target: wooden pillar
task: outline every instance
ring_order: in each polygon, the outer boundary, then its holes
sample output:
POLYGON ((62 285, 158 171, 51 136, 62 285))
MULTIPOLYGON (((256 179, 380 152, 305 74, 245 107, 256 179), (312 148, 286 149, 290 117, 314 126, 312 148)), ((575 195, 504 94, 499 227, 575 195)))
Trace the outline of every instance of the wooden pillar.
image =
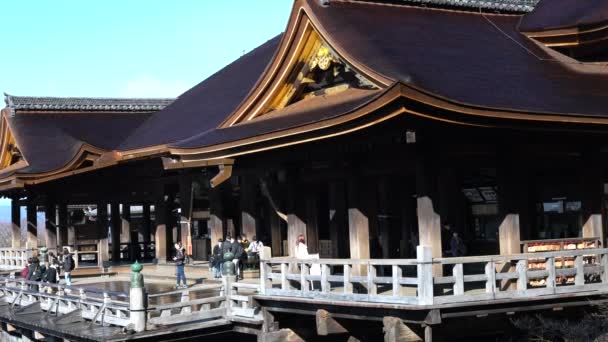
POLYGON ((18 196, 14 196, 11 201, 11 220, 12 224, 11 233, 11 248, 21 248, 21 209, 18 196))
POLYGON ((142 213, 143 217, 142 228, 141 232, 142 230, 143 243, 148 244, 150 243, 151 239, 151 213, 150 204, 145 203, 147 204, 143 204, 142 213))
POLYGON ((299 235, 303 235, 308 243, 306 222, 303 220, 305 217, 305 211, 302 204, 302 194, 298 192, 296 184, 292 182, 287 188, 287 242, 289 254, 290 257, 295 257, 295 252, 296 242, 299 235))
MULTIPOLYGON (((441 258, 442 252, 441 219, 434 205, 433 199, 438 197, 436 170, 433 163, 429 162, 431 158, 436 157, 430 149, 418 150, 418 156, 416 166, 417 211, 419 235, 419 245, 432 248, 432 258, 441 258)), ((442 271, 441 265, 434 265, 433 270, 434 276, 442 276, 442 271)))
POLYGON ((524 164, 516 160, 514 154, 501 152, 499 155, 501 160, 497 171, 498 181, 498 197, 499 213, 504 218, 499 228, 499 249, 501 255, 516 254, 521 252, 520 248, 520 244, 522 232, 522 223, 526 224, 528 220, 526 207, 529 200, 530 192, 528 188, 527 178, 520 166, 524 164), (520 219, 520 213, 522 213, 523 223, 520 219))
POLYGON ((583 159, 581 171, 582 207, 583 220, 582 237, 594 237, 599 238, 603 246, 605 246, 602 218, 603 184, 603 171, 600 154, 597 148, 589 147, 583 155, 583 159))
POLYGON ((26 212, 27 210, 27 233, 26 248, 31 249, 38 249, 37 230, 37 206, 29 200, 27 206, 26 212))
POLYGON ((97 202, 97 213, 96 224, 97 228, 100 233, 101 238, 98 243, 99 259, 100 266, 109 261, 109 255, 108 232, 108 214, 107 203, 103 202, 97 202))
POLYGON ((393 248, 396 241, 391 238, 391 233, 390 220, 391 214, 390 210, 389 187, 389 181, 387 177, 381 177, 378 183, 378 212, 382 217, 382 219, 378 220, 378 239, 381 249, 381 257, 385 259, 391 258, 393 248))
POLYGON ((272 256, 280 256, 284 255, 282 248, 282 242, 283 238, 281 228, 281 219, 275 210, 272 206, 268 205, 268 214, 270 227, 271 241, 271 248, 272 256))
POLYGON ((167 208, 166 204, 162 198, 155 203, 155 222, 156 226, 155 235, 155 257, 158 263, 167 263, 167 219, 166 214, 167 208))
MULTIPOLYGON (((414 186, 408 182, 406 177, 405 184, 401 185, 401 190, 399 198, 400 202, 401 227, 400 258, 408 258, 413 256, 416 254, 416 250, 418 238, 418 233, 416 207, 415 197, 414 199, 413 195, 415 192, 414 186)), ((408 175, 407 178, 413 178, 408 175)))
POLYGON ((318 233, 319 225, 319 204, 318 193, 312 188, 307 191, 305 196, 306 224, 306 236, 308 251, 311 254, 315 254, 319 252, 319 231, 318 233))
POLYGON ((349 246, 347 236, 349 235, 348 228, 348 215, 346 205, 346 184, 342 181, 333 181, 329 183, 329 229, 330 237, 332 244, 332 258, 348 258, 349 254, 349 246))
POLYGON ((68 211, 67 204, 61 203, 58 207, 58 246, 62 248, 68 244, 68 211))
POLYGON ((246 176, 242 178, 240 199, 241 219, 241 233, 246 235, 247 239, 251 240, 253 236, 257 236, 257 226, 258 222, 256 202, 257 194, 257 179, 253 176, 246 176))
POLYGON ((119 203, 113 202, 110 207, 111 213, 111 241, 112 245, 111 250, 112 262, 116 263, 120 262, 121 241, 120 237, 122 221, 120 215, 120 209, 119 203))
MULTIPOLYGON (((348 215, 350 259, 370 259, 370 238, 368 214, 365 210, 364 201, 365 194, 361 192, 361 187, 360 180, 352 177, 348 182, 347 196, 348 200, 348 215)), ((366 268, 363 266, 352 268, 352 275, 363 275, 367 274, 366 268)))
POLYGON ((45 237, 46 247, 51 250, 53 249, 57 250, 57 237, 56 214, 56 205, 50 201, 45 207, 45 228, 46 232, 45 237))
POLYGON ((211 246, 214 246, 220 238, 224 238, 224 211, 222 191, 226 185, 222 184, 217 187, 209 189, 210 212, 210 216, 208 224, 209 235, 211 239, 211 246))
POLYGON ((131 208, 130 204, 122 204, 122 210, 120 228, 120 243, 131 243, 132 239, 130 226, 131 218, 131 208))
POLYGON ((192 254, 191 226, 193 194, 192 181, 192 177, 188 175, 181 175, 179 182, 180 211, 179 223, 180 229, 180 240, 188 255, 192 254))

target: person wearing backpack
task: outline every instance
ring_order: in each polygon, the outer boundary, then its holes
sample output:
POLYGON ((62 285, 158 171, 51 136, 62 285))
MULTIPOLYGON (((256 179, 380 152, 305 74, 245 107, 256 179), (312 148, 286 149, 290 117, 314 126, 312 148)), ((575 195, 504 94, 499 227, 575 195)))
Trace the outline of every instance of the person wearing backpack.
MULTIPOLYGON (((46 283, 56 284, 58 281, 58 272, 59 265, 57 260, 55 260, 51 262, 49 266, 46 270, 42 277, 42 281, 46 283)), ((53 292, 53 288, 51 287, 47 287, 47 291, 51 293, 53 292)))
POLYGON ((231 247, 231 251, 234 256, 233 260, 232 260, 235 266, 235 271, 237 276, 237 280, 241 280, 243 279, 242 268, 242 260, 245 255, 246 258, 246 255, 244 249, 242 245, 242 240, 240 236, 238 236, 237 239, 236 243, 232 243, 231 247))
MULTIPOLYGON (((33 257, 35 258, 32 258, 32 263, 30 266, 28 274, 28 280, 38 282, 42 281, 42 276, 46 270, 45 265, 41 265, 39 260, 37 257, 33 257)), ((39 287, 38 285, 32 285, 30 290, 37 291, 38 291, 39 287)))
POLYGON ((62 266, 64 271, 64 275, 65 283, 67 286, 71 286, 71 273, 74 269, 75 267, 75 263, 73 258, 69 252, 68 249, 64 249, 63 254, 63 264, 62 266))

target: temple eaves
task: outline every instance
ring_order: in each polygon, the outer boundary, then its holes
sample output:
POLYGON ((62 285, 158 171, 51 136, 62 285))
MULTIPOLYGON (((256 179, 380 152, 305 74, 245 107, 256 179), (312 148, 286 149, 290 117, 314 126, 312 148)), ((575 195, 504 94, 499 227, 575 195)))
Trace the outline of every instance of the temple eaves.
MULTIPOLYGON (((462 7, 470 9, 477 9, 516 12, 531 12, 540 0, 399 0, 385 1, 381 0, 382 2, 397 3, 402 3, 406 4, 409 3, 423 5, 457 7, 462 7)), ((356 0, 354 1, 375 2, 368 0, 356 0)), ((326 2, 332 3, 331 0, 326 2)))
POLYGON ((16 111, 75 111, 116 112, 148 112, 161 110, 173 102, 174 98, 94 98, 72 97, 43 97, 21 96, 15 96, 4 93, 6 106, 14 113, 16 111))

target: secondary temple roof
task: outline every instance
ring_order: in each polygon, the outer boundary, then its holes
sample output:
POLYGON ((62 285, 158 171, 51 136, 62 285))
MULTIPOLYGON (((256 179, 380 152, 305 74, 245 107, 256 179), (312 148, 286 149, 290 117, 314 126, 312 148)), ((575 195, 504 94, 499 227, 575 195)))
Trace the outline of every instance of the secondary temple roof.
POLYGON ((157 111, 164 108, 174 101, 174 99, 150 99, 144 98, 140 99, 132 98, 88 98, 66 97, 47 97, 15 96, 4 93, 6 106, 14 111, 76 111, 99 112, 113 111, 118 112, 144 112, 157 111))
POLYGON ((0 183, 64 172, 69 170, 99 166, 136 159, 141 156, 189 155, 201 158, 230 158, 242 154, 326 137, 333 134, 355 130, 403 113, 460 122, 474 122, 478 120, 541 122, 604 125, 608 123, 608 68, 606 63, 584 63, 560 54, 531 37, 521 33, 520 25, 530 30, 585 24, 605 20, 605 5, 593 0, 574 6, 575 0, 544 0, 532 13, 524 14, 537 3, 531 0, 477 1, 447 0, 393 1, 389 2, 296 0, 285 33, 275 37, 232 63, 183 94, 175 100, 57 99, 7 96, 7 107, 4 111, 0 183), (471 11, 471 6, 510 11, 506 14, 471 11), (47 113, 19 113, 19 110, 47 113), (379 111, 391 105, 391 111, 379 111), (427 6, 411 6, 418 2, 427 6))

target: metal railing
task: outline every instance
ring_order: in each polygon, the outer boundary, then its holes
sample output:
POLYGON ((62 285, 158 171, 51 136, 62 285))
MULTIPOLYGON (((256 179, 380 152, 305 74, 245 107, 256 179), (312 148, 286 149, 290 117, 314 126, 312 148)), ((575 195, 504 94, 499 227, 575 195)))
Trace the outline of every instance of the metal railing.
POLYGON ((434 305, 515 298, 531 298, 539 296, 552 296, 608 293, 608 249, 592 249, 508 255, 448 258, 432 258, 430 248, 418 246, 417 259, 394 259, 374 260, 330 259, 306 260, 287 258, 261 260, 260 294, 271 296, 299 297, 345 301, 359 301, 419 305, 434 305))

